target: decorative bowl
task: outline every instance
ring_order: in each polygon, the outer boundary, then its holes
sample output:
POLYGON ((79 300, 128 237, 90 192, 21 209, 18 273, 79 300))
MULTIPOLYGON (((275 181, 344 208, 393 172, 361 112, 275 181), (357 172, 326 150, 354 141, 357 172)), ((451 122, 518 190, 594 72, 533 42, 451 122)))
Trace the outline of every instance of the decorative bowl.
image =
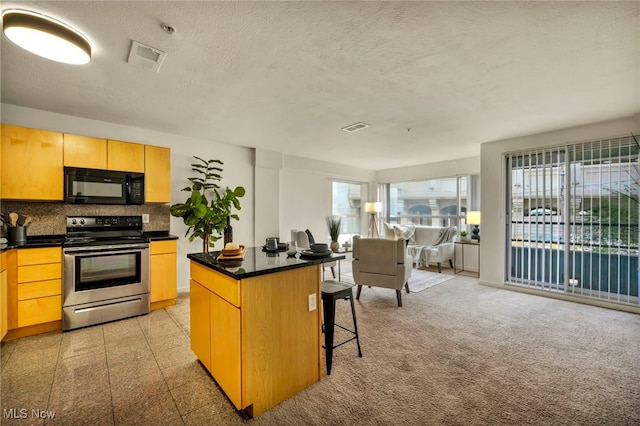
POLYGON ((326 243, 314 243, 316 244, 311 244, 310 248, 312 252, 317 253, 324 253, 328 251, 329 251, 329 245, 326 243))

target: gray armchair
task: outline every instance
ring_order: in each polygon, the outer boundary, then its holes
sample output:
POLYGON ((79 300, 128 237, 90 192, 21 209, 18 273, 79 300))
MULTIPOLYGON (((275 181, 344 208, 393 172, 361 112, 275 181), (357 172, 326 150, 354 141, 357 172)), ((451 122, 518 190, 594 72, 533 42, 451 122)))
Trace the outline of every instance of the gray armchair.
POLYGON ((402 300, 401 291, 404 286, 409 294, 408 280, 412 270, 412 259, 407 253, 405 239, 392 240, 383 238, 362 238, 355 236, 353 240, 353 250, 352 271, 355 284, 358 285, 356 299, 359 299, 363 285, 387 288, 396 290, 398 306, 402 307, 402 300))

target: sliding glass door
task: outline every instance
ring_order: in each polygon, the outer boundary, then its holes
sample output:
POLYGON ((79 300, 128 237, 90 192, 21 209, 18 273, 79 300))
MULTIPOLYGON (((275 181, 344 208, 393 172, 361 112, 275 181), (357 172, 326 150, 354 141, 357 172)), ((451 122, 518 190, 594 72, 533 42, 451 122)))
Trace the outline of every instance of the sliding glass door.
POLYGON ((509 154, 506 156, 508 181, 507 202, 506 281, 511 284, 631 304, 638 304, 638 253, 640 185, 638 170, 639 147, 632 136, 509 154))

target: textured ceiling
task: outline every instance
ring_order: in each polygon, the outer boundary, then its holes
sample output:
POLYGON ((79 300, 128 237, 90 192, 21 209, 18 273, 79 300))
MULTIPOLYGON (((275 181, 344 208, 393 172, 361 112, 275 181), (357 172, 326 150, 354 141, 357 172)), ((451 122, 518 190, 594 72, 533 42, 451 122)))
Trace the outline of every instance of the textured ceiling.
POLYGON ((628 116, 640 111, 640 2, 162 2, 124 2, 106 1, 74 2, 4 1, 1 9, 20 7, 51 15, 84 31, 95 46, 93 61, 84 67, 58 64, 25 52, 1 36, 1 100, 5 103, 239 145, 377 170, 479 155, 480 143, 628 116), (132 39, 168 53, 158 74, 126 63, 132 39), (361 121, 372 126, 352 134, 340 128, 361 121), (167 22, 178 30, 173 36, 161 31, 160 22, 167 22))

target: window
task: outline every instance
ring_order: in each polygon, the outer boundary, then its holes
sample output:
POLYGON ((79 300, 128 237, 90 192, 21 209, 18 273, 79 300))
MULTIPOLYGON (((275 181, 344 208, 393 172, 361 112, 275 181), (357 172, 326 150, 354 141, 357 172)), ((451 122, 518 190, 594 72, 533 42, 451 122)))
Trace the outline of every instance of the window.
POLYGON ((361 210, 362 188, 363 184, 334 181, 332 184, 332 216, 341 219, 341 225, 340 242, 351 240, 351 236, 360 234, 361 218, 361 210))
POLYGON ((507 207, 511 214, 507 224, 510 236, 507 243, 507 281, 512 284, 625 303, 638 304, 638 250, 640 186, 638 170, 640 149, 633 137, 623 137, 506 155, 509 180, 507 207))
POLYGON ((474 175, 406 182, 391 183, 384 186, 385 193, 383 198, 388 208, 386 219, 389 223, 422 225, 459 226, 466 214, 467 210, 479 210, 479 176, 474 175))

